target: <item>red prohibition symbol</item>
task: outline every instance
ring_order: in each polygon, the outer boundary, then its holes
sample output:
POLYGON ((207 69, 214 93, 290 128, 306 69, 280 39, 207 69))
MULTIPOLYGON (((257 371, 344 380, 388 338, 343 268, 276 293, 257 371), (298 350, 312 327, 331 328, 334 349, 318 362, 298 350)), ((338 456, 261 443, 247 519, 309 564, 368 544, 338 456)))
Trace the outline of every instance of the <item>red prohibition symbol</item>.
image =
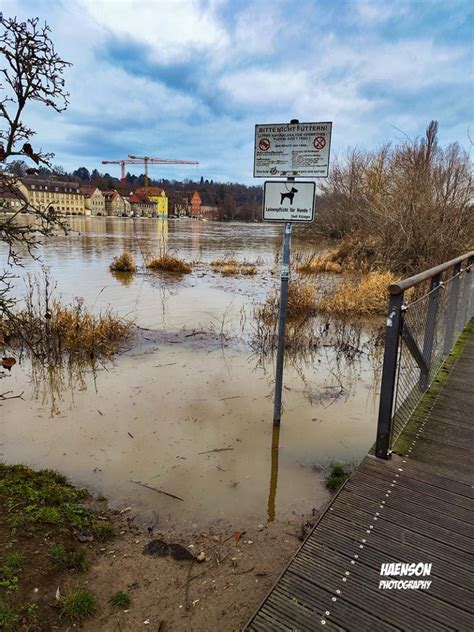
POLYGON ((263 151, 268 151, 266 150, 270 149, 270 140, 266 138, 262 138, 259 142, 259 149, 263 151))
POLYGON ((319 136, 315 138, 313 142, 315 148, 319 150, 323 149, 325 147, 326 141, 324 137, 319 136))

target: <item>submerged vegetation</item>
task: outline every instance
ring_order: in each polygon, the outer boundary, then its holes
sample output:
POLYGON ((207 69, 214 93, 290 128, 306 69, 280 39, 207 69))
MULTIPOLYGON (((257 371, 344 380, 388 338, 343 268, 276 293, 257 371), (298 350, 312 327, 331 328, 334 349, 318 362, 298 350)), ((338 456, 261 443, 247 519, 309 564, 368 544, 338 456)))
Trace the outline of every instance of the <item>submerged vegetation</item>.
POLYGON ((318 274, 322 272, 330 272, 341 273, 343 270, 343 266, 335 260, 338 258, 338 249, 334 249, 322 255, 313 254, 308 256, 295 267, 297 271, 303 274, 318 274))
POLYGON ((11 345, 28 351, 37 359, 45 363, 61 361, 65 355, 71 360, 85 358, 89 360, 109 357, 118 351, 131 335, 132 322, 121 317, 109 310, 97 315, 88 310, 81 298, 68 305, 63 305, 54 295, 54 290, 48 272, 44 269, 43 278, 30 277, 28 281, 28 289, 24 308, 15 312, 11 311, 0 321, 0 329, 11 345))
POLYGON ((192 272, 192 265, 177 257, 172 256, 167 253, 161 253, 158 257, 150 259, 147 263, 147 268, 149 269, 182 274, 192 272))
POLYGON ((125 250, 121 255, 114 258, 110 266, 110 271, 120 273, 132 273, 136 272, 137 267, 134 259, 132 254, 125 250))
POLYGON ((359 280, 347 279, 320 300, 317 305, 317 311, 341 318, 345 318, 358 315, 369 316, 385 314, 387 309, 388 289, 389 285, 397 281, 397 277, 389 272, 374 272, 365 275, 359 280))

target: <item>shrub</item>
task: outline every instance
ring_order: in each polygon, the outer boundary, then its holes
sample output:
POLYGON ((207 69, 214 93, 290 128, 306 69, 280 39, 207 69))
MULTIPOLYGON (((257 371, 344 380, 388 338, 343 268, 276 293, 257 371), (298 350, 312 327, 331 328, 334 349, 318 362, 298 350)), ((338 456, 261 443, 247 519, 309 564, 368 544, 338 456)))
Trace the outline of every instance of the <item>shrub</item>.
POLYGON ((124 251, 120 256, 114 258, 110 266, 110 271, 117 272, 134 273, 137 269, 135 261, 132 255, 128 251, 124 251))
POLYGON ((344 281, 339 287, 319 301, 317 305, 318 311, 326 313, 342 318, 356 314, 369 316, 374 315, 381 315, 385 314, 387 309, 388 289, 389 285, 397 281, 397 277, 390 272, 372 272, 365 275, 357 282, 350 280, 344 281))
POLYGON ((87 590, 77 590, 70 592, 63 597, 60 603, 61 615, 72 621, 82 621, 93 616, 97 611, 97 603, 93 594, 87 590))
POLYGON ((373 151, 350 150, 343 161, 334 160, 328 179, 323 182, 316 221, 309 229, 321 235, 344 240, 351 251, 351 259, 372 269, 389 269, 404 276, 418 272, 452 258, 471 248, 474 231, 474 214, 472 210, 472 178, 469 154, 456 143, 442 147, 437 142, 438 125, 436 121, 431 121, 423 138, 407 139, 396 145, 386 144, 373 151))
POLYGON ((176 257, 171 256, 167 254, 163 254, 155 258, 150 260, 147 264, 147 268, 155 270, 177 273, 188 273, 192 272, 192 265, 176 257))

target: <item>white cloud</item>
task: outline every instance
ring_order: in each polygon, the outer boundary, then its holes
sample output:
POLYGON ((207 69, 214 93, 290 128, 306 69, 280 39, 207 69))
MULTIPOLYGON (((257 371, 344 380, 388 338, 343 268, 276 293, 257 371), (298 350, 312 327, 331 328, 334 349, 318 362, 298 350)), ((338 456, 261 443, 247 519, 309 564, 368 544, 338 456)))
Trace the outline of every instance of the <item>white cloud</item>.
POLYGON ((228 41, 227 31, 217 18, 217 10, 219 3, 211 3, 206 7, 197 0, 163 0, 152 2, 148 0, 121 0, 121 2, 113 2, 101 0, 79 0, 83 7, 96 22, 115 35, 143 42, 151 49, 155 61, 166 62, 187 59, 197 51, 219 50, 227 45, 228 41))

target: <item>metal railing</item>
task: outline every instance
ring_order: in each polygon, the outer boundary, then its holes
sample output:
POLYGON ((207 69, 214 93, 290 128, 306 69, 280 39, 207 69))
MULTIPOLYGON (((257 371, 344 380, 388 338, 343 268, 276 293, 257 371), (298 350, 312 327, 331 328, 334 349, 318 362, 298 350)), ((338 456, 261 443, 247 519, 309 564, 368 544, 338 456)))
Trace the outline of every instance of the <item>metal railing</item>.
POLYGON ((472 274, 474 259, 474 250, 455 259, 392 285, 388 288, 390 293, 386 331, 375 456, 385 459, 389 458, 394 444, 456 342, 463 329, 472 317, 474 308, 472 274))

